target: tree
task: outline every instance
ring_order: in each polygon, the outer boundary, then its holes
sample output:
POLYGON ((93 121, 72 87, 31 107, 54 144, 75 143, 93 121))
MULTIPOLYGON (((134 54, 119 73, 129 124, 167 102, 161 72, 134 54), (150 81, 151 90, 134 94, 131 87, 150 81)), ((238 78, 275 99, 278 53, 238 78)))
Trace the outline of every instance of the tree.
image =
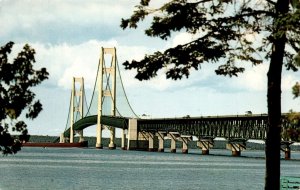
POLYGON ((158 37, 164 40, 168 39, 176 32, 185 31, 198 37, 194 40, 188 43, 169 48, 163 52, 156 52, 152 55, 146 55, 142 60, 138 61, 134 60, 123 63, 126 69, 136 69, 137 73, 136 78, 140 80, 147 80, 156 76, 158 71, 163 68, 166 68, 166 77, 177 80, 183 77, 188 77, 191 69, 198 70, 204 62, 216 63, 223 62, 216 70, 216 74, 220 75, 235 76, 244 71, 243 64, 249 63, 253 65, 257 65, 266 62, 270 63, 267 75, 268 81, 267 87, 268 121, 267 133, 265 150, 266 154, 266 162, 265 189, 270 189, 275 190, 280 188, 280 166, 281 94, 281 78, 283 65, 289 70, 297 71, 297 65, 294 57, 300 49, 300 21, 299 0, 264 0, 171 0, 161 6, 154 7, 150 4, 150 0, 142 0, 130 18, 121 20, 121 26, 123 29, 130 28, 137 28, 138 22, 143 21, 147 16, 152 18, 152 22, 149 28, 145 30, 145 34, 151 37, 158 37), (253 41, 248 37, 256 36, 257 40, 253 41))
POLYGON ((26 123, 18 118, 23 115, 27 118, 32 119, 36 118, 42 109, 42 105, 39 100, 35 100, 35 93, 31 91, 31 88, 39 84, 43 81, 48 78, 48 73, 46 69, 42 68, 39 70, 34 70, 33 65, 35 62, 35 50, 26 44, 11 64, 9 61, 9 54, 11 53, 14 42, 10 42, 0 48, 0 122, 1 120, 0 129, 0 151, 4 154, 13 154, 20 150, 23 142, 28 141, 29 137, 26 123), (11 135, 11 132, 16 132, 21 134, 17 136, 11 135))
POLYGON ((281 135, 283 139, 283 140, 288 141, 295 141, 299 142, 300 140, 300 113, 294 112, 292 111, 294 110, 290 110, 286 117, 287 121, 291 124, 288 127, 288 128, 282 130, 282 134, 281 135))
POLYGON ((297 81, 296 83, 292 88, 292 92, 294 96, 294 98, 296 98, 300 96, 300 85, 297 81))

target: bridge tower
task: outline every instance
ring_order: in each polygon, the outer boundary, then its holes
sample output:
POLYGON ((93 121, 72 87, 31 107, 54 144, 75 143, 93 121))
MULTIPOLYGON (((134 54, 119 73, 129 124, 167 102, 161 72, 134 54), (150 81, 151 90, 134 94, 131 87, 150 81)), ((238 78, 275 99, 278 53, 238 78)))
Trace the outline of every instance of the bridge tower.
MULTIPOLYGON (((84 93, 84 81, 83 77, 78 78, 74 77, 73 76, 72 89, 71 97, 70 114, 70 143, 73 143, 74 141, 74 135, 75 131, 73 130, 73 126, 75 119, 78 113, 80 115, 80 119, 84 118, 83 117, 83 111, 84 93), (79 84, 79 89, 76 88, 76 84, 79 84), (77 105, 76 103, 78 100, 79 104, 77 105)), ((83 130, 79 131, 76 131, 79 133, 80 137, 79 143, 83 141, 83 130)))
MULTIPOLYGON (((96 144, 96 148, 103 148, 102 141, 102 132, 101 117, 103 113, 103 101, 105 97, 111 97, 111 116, 116 116, 116 48, 105 48, 101 48, 99 63, 99 67, 97 77, 98 75, 98 98, 97 119, 97 123, 96 144), (107 54, 108 54, 112 56, 111 60, 111 64, 107 66, 104 61, 105 57, 103 57, 107 54), (103 88, 106 86, 110 87, 107 89, 103 88), (111 77, 104 78, 104 77, 108 75, 111 77)), ((110 131, 110 140, 109 147, 110 149, 114 149, 116 148, 115 141, 115 128, 113 127, 108 127, 110 131)))

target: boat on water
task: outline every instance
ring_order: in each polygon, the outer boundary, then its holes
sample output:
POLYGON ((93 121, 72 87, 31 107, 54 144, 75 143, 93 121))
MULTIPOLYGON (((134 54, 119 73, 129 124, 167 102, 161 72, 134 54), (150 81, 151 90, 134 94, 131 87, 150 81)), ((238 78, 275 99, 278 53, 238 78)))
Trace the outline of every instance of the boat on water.
POLYGON ((56 147, 61 148, 78 147, 88 147, 88 141, 82 141, 84 142, 67 143, 60 143, 44 142, 30 142, 22 143, 22 146, 25 147, 56 147))

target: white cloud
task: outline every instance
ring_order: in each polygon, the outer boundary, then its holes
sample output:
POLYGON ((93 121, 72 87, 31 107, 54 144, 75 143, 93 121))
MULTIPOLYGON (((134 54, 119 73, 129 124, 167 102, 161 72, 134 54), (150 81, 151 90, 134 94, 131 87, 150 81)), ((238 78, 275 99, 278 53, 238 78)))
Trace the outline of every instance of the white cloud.
POLYGON ((83 1, 77 0, 67 0, 63 1, 57 0, 46 1, 42 0, 23 0, 19 1, 0 1, 0 15, 2 22, 2 26, 0 32, 1 39, 8 38, 14 41, 32 41, 39 42, 43 41, 50 42, 58 42, 73 41, 80 42, 90 38, 105 38, 109 35, 113 35, 120 34, 121 28, 119 27, 122 17, 126 17, 130 15, 136 2, 130 1, 120 1, 113 3, 109 0, 103 0, 100 2, 96 0, 83 1))
POLYGON ((92 71, 91 69, 96 67, 91 67, 93 63, 97 65, 97 60, 96 58, 97 52, 94 47, 98 45, 93 41, 90 41, 83 44, 77 45, 72 46, 65 43, 57 45, 31 44, 33 48, 35 48, 37 53, 36 58, 37 62, 43 66, 47 68, 47 69, 50 74, 50 81, 52 84, 60 86, 66 88, 71 88, 71 80, 73 76, 77 76, 86 75, 87 84, 89 87, 90 79, 88 73, 92 71), (86 53, 89 52, 89 54, 86 53))
POLYGON ((292 86, 298 81, 299 83, 299 76, 298 78, 294 75, 296 74, 292 74, 288 73, 290 74, 283 75, 281 89, 282 87, 282 91, 290 91, 291 93, 292 86))
POLYGON ((183 32, 178 34, 173 38, 172 43, 172 47, 176 47, 174 46, 185 44, 189 42, 193 39, 193 35, 190 34, 185 32, 183 32))
MULTIPOLYGON (((262 91, 267 92, 267 73, 269 69, 269 64, 264 63, 256 66, 247 67, 244 73, 240 74, 238 77, 234 78, 232 82, 231 87, 234 88, 245 90, 252 92, 257 92, 262 91)), ((281 89, 283 91, 291 91, 292 86, 299 80, 296 73, 285 71, 285 68, 283 68, 282 76, 281 89)))
POLYGON ((192 34, 185 32, 182 32, 178 33, 172 38, 171 45, 169 46, 174 47, 178 45, 182 45, 190 42, 197 39, 200 35, 201 34, 192 34))
MULTIPOLYGON (((66 43, 54 45, 50 44, 30 43, 31 47, 36 50, 36 59, 38 67, 46 67, 50 75, 48 83, 67 89, 71 88, 72 77, 84 77, 85 81, 85 86, 88 88, 92 88, 94 84, 95 79, 100 56, 101 47, 107 48, 116 47, 117 51, 117 57, 122 76, 125 80, 124 82, 126 86, 134 86, 140 83, 137 79, 134 78, 135 71, 130 71, 124 70, 122 63, 126 60, 130 60, 134 59, 138 60, 142 58, 145 54, 153 51, 152 49, 140 46, 133 46, 119 45, 117 41, 113 40, 103 41, 92 40, 78 44, 68 44, 66 43)), ((14 53, 18 52, 24 44, 17 44, 14 53)))
POLYGON ((128 10, 131 6, 132 9, 136 2, 126 1, 120 1, 112 4, 110 0, 103 0, 100 2, 96 0, 83 1, 77 0, 66 0, 62 1, 58 0, 53 0, 49 1, 39 0, 31 1, 33 0, 25 0, 21 1, 6 1, 0 2, 2 7, 1 16, 7 16, 7 18, 14 18, 11 23, 23 23, 29 26, 36 26, 40 23, 45 22, 53 22, 62 21, 73 22, 77 22, 77 19, 81 19, 79 21, 84 23, 91 22, 89 23, 101 22, 98 24, 110 23, 121 17, 130 13, 128 10))
POLYGON ((250 91, 265 91, 267 87, 267 78, 268 64, 262 64, 255 66, 246 68, 244 73, 240 74, 237 78, 234 78, 234 80, 233 85, 237 87, 238 88, 244 89, 250 91))

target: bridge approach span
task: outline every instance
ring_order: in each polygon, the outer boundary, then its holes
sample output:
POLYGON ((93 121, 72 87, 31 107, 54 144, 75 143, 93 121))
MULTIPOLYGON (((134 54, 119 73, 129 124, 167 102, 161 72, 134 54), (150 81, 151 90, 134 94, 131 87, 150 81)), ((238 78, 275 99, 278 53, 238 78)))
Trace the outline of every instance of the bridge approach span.
MULTIPOLYGON (((268 115, 264 114, 259 115, 244 115, 222 116, 194 117, 196 118, 157 119, 141 119, 137 121, 138 129, 139 131, 150 132, 177 132, 183 135, 190 135, 195 136, 199 138, 211 137, 212 138, 219 137, 223 137, 229 139, 250 139, 265 140, 266 136, 266 130, 268 123, 268 115)), ((290 127, 290 123, 287 119, 286 114, 282 114, 282 128, 285 129, 290 127)))
MULTIPOLYGON (((140 132, 148 132, 152 133, 161 132, 177 132, 183 135, 188 135, 195 136, 199 138, 212 137, 210 138, 221 137, 229 139, 250 139, 265 140, 266 136, 266 130, 268 123, 268 115, 264 114, 258 115, 242 115, 220 116, 195 117, 189 118, 174 118, 152 119, 137 119, 137 130, 140 132)), ((101 116, 101 124, 104 125, 124 129, 128 129, 129 118, 109 116, 101 116)), ((74 123, 73 128, 79 131, 97 123, 97 115, 93 115, 84 118, 74 123)), ((285 129, 290 127, 290 122, 286 119, 286 114, 282 114, 282 128, 285 129)), ((64 136, 69 136, 70 132, 70 128, 64 132, 64 136)))

